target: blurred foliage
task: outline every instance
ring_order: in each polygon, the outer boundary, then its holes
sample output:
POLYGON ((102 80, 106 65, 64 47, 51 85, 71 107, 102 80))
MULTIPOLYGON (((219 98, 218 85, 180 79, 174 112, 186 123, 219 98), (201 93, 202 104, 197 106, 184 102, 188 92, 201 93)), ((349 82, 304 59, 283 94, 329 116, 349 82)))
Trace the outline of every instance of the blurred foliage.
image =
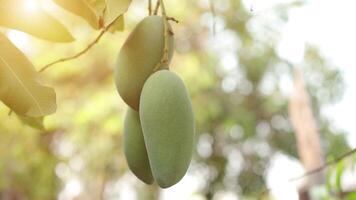
MULTIPOLYGON (((221 192, 231 192, 244 199, 257 199, 266 187, 266 171, 272 157, 277 151, 297 158, 296 144, 291 125, 288 118, 288 85, 291 89, 293 65, 279 55, 277 51, 281 29, 288 19, 287 10, 304 5, 300 2, 293 2, 274 7, 265 12, 255 13, 239 0, 214 1, 215 13, 214 19, 208 0, 171 0, 166 2, 169 15, 178 19, 181 23, 173 25, 176 39, 176 52, 171 69, 183 77, 191 95, 197 124, 196 151, 189 173, 199 180, 197 195, 206 199, 218 199, 221 192), (212 34, 213 23, 215 23, 216 33, 212 34)), ((56 89, 58 108, 56 113, 44 119, 45 130, 41 131, 25 125, 14 115, 8 116, 9 109, 0 103, 0 199, 58 199, 105 199, 126 198, 119 192, 123 181, 133 186, 139 199, 156 199, 162 191, 155 186, 145 186, 135 179, 129 171, 122 151, 122 130, 125 105, 117 93, 113 81, 112 70, 115 65, 116 56, 125 39, 136 23, 147 14, 146 1, 136 0, 132 4, 125 17, 127 28, 123 33, 107 33, 101 42, 83 56, 73 61, 62 63, 53 67, 44 73, 44 78, 56 89)), ((311 45, 306 47, 303 63, 299 66, 303 69, 326 154, 330 156, 337 156, 349 149, 344 134, 332 128, 332 123, 322 113, 323 106, 336 102, 343 94, 343 82, 340 72, 324 58, 316 47, 311 45)), ((30 38, 29 47, 24 50, 38 68, 58 58, 72 55, 87 45, 96 34, 88 25, 62 11, 53 13, 73 30, 73 35, 78 39, 75 43, 61 45, 49 43, 35 38, 30 38)))
POLYGON ((345 184, 345 179, 347 182, 347 178, 353 177, 352 173, 355 173, 356 167, 355 169, 355 164, 356 156, 352 155, 347 157, 343 160, 331 167, 327 170, 326 181, 325 187, 326 189, 322 196, 324 200, 340 199, 344 199, 348 200, 355 199, 356 195, 355 197, 354 185, 350 184, 351 183, 345 184))

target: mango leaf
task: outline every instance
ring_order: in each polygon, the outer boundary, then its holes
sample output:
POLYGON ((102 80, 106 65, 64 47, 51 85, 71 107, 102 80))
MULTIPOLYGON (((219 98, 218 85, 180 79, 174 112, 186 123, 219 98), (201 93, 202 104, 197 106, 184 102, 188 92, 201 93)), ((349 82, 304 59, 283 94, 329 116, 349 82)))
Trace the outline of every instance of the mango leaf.
POLYGON ((110 23, 114 20, 119 16, 124 14, 128 9, 130 5, 132 0, 107 0, 106 3, 107 1, 105 16, 105 23, 106 25, 110 23))
POLYGON ((86 0, 86 1, 96 12, 101 18, 102 16, 102 15, 106 7, 106 0, 86 0))
POLYGON ((127 10, 131 2, 131 0, 118 0, 114 1, 110 0, 86 0, 96 11, 98 13, 99 19, 100 20, 101 18, 101 22, 99 24, 100 27, 106 26, 111 23, 114 19, 120 16, 113 26, 109 29, 110 32, 123 31, 124 29, 124 15, 123 15, 127 10), (114 7, 117 6, 119 7, 114 7))
POLYGON ((39 74, 35 70, 33 66, 23 53, 10 42, 5 35, 0 33, 0 100, 17 114, 20 115, 30 117, 40 117, 54 113, 56 109, 56 95, 53 89, 39 84, 38 79, 39 74))
POLYGON ((342 161, 338 163, 336 167, 335 182, 336 188, 340 193, 342 190, 342 176, 344 172, 345 168, 345 166, 343 161, 342 161))
POLYGON ((53 0, 56 4, 69 11, 74 14, 79 16, 86 20, 94 29, 98 29, 99 27, 99 19, 94 9, 88 4, 86 0, 53 0))
POLYGON ((124 16, 125 15, 121 15, 115 23, 110 27, 109 31, 112 33, 116 32, 117 31, 123 31, 125 27, 124 16))
POLYGON ((73 36, 69 32, 64 25, 48 14, 38 6, 31 7, 26 0, 0 0, 0 26, 19 30, 50 41, 57 42, 70 42, 74 40, 73 36))
POLYGON ((106 0, 86 0, 86 1, 96 12, 98 17, 99 23, 99 28, 103 28, 105 25, 104 19, 104 15, 106 10, 106 0))
POLYGON ((44 121, 44 117, 29 117, 25 116, 17 115, 20 120, 25 124, 33 128, 41 130, 45 130, 44 123, 43 125, 44 121))
POLYGON ((356 192, 351 192, 353 193, 348 194, 345 199, 346 200, 355 200, 356 198, 356 192))
POLYGON ((325 182, 326 190, 329 191, 327 192, 331 194, 333 191, 333 182, 332 184, 333 180, 332 181, 333 175, 332 177, 333 173, 333 170, 327 170, 326 175, 326 184, 325 182))

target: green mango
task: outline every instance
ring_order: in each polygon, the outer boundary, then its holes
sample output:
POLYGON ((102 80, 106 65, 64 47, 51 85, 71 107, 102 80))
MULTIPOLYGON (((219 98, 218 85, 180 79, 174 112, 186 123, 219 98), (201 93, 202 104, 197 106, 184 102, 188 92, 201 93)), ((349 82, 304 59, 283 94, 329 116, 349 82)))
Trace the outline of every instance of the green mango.
POLYGON ((141 126, 138 112, 134 111, 133 109, 129 108, 126 114, 124 124, 124 152, 128 165, 131 170, 139 179, 148 184, 153 184, 153 178, 150 167, 147 153, 145 145, 141 126))
POLYGON ((115 82, 119 93, 123 100, 132 108, 138 111, 139 109, 139 103, 141 91, 146 80, 154 71, 157 66, 161 69, 166 67, 167 68, 173 55, 174 43, 173 35, 169 34, 168 50, 169 50, 168 54, 169 60, 164 67, 159 65, 159 64, 163 56, 165 40, 164 37, 164 18, 160 16, 150 16, 143 19, 135 28, 129 36, 119 53, 116 66, 114 71, 115 73, 115 82))
POLYGON ((192 155, 194 143, 194 135, 195 129, 193 112, 189 96, 182 80, 172 72, 165 70, 160 70, 149 77, 144 86, 141 95, 139 113, 147 151, 150 164, 154 178, 160 187, 165 188, 172 186, 182 179, 188 169, 192 155))

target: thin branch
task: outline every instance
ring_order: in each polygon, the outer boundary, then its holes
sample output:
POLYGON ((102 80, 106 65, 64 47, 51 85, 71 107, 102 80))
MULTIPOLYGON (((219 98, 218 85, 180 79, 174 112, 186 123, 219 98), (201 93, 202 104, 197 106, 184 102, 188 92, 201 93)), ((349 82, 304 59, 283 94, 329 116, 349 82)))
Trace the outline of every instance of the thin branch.
POLYGON ((307 172, 304 174, 298 177, 293 178, 288 181, 294 181, 307 177, 316 173, 318 173, 322 171, 328 167, 332 165, 334 165, 338 163, 346 158, 351 155, 356 153, 356 148, 342 155, 341 156, 330 161, 325 163, 325 164, 311 171, 307 172))
POLYGON ((84 49, 73 55, 68 57, 59 59, 52 62, 46 65, 39 70, 39 72, 42 72, 46 70, 52 66, 56 64, 64 62, 75 59, 81 56, 91 49, 92 47, 98 43, 103 36, 109 29, 110 27, 114 25, 117 20, 122 16, 120 15, 119 15, 109 24, 101 30, 101 31, 95 39, 86 47, 84 49))
POLYGON ((105 17, 107 9, 107 5, 106 3, 104 9, 103 7, 102 13, 99 19, 99 26, 100 28, 104 28, 105 26, 104 15, 105 17))
MULTIPOLYGON (((332 165, 334 165, 338 163, 351 155, 355 154, 356 152, 356 148, 350 151, 345 153, 339 157, 332 160, 317 168, 302 175, 301 176, 290 179, 289 180, 290 182, 298 180, 320 172, 332 165)), ((265 188, 260 194, 258 199, 263 199, 263 196, 269 193, 272 189, 273 188, 265 188)))
POLYGON ((156 6, 154 11, 154 15, 157 15, 158 13, 158 12, 160 5, 160 0, 157 0, 156 6))
POLYGON ((152 0, 148 0, 148 9, 149 15, 152 15, 152 0))
POLYGON ((154 71, 155 71, 159 70, 162 66, 168 68, 169 56, 169 48, 168 50, 169 42, 169 34, 174 31, 172 31, 169 26, 166 11, 165 6, 163 0, 159 0, 161 5, 162 13, 164 20, 164 47, 163 54, 162 58, 159 63, 155 66, 154 71))
POLYGON ((167 20, 172 21, 178 24, 180 22, 178 20, 173 17, 166 17, 167 20))

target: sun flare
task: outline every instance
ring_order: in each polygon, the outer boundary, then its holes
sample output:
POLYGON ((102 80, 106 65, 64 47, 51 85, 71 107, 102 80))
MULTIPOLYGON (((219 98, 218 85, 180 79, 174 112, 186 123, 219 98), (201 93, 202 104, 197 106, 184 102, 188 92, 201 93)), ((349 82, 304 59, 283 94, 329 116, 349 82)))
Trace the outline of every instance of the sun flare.
POLYGON ((11 41, 12 42, 19 48, 25 51, 30 49, 30 43, 28 35, 22 32, 15 30, 11 30, 7 32, 7 35, 11 41))
POLYGON ((25 0, 23 3, 24 8, 26 11, 33 12, 39 10, 40 6, 40 2, 37 0, 25 0))

